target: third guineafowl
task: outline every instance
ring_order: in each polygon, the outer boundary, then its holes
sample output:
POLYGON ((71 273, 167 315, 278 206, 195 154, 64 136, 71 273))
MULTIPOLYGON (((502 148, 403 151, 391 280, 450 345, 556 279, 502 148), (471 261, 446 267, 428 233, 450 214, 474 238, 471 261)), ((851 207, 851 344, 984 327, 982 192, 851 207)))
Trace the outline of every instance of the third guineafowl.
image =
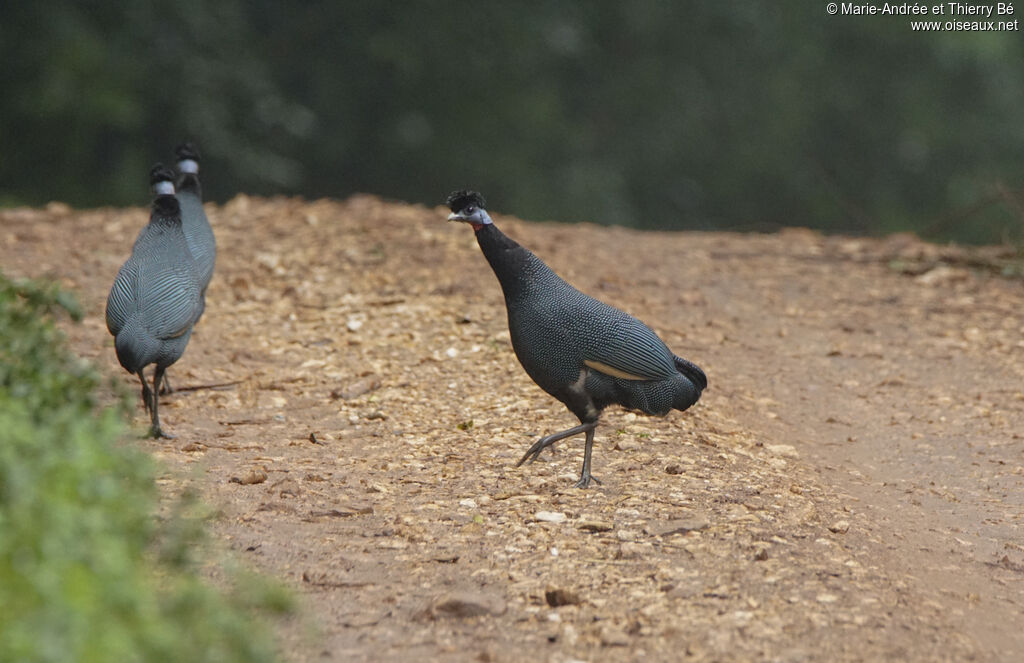
POLYGON ((170 437, 161 430, 158 412, 158 389, 166 368, 181 358, 188 343, 193 326, 201 311, 201 289, 198 269, 188 247, 183 229, 179 202, 160 182, 171 182, 174 173, 155 167, 152 175, 158 195, 153 200, 150 221, 136 239, 131 256, 119 270, 107 300, 106 311, 106 326, 114 337, 117 357, 121 365, 141 379, 143 403, 151 417, 151 435, 155 437, 170 437), (155 364, 152 389, 147 385, 143 369, 150 364, 155 364))
POLYGON ((577 487, 586 488, 592 480, 591 455, 595 431, 602 409, 613 404, 661 417, 673 409, 685 410, 697 402, 708 381, 699 366, 674 355, 649 327, 632 316, 583 294, 558 276, 533 254, 499 231, 485 210, 483 196, 473 191, 457 191, 448 196, 449 220, 469 223, 474 229, 477 241, 498 279, 504 294, 513 349, 524 369, 540 387, 565 404, 581 421, 579 426, 545 436, 532 445, 517 465, 536 459, 544 448, 559 440, 581 433, 586 435, 583 467, 577 487))

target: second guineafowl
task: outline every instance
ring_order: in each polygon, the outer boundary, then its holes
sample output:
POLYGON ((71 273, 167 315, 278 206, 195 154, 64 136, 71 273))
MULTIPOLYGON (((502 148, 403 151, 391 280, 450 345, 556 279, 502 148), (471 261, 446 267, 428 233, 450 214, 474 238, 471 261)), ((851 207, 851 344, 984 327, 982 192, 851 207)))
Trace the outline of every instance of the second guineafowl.
POLYGON ((673 409, 685 410, 697 402, 707 385, 707 377, 698 366, 673 354, 650 328, 632 316, 584 294, 559 277, 534 254, 503 234, 495 225, 485 209, 483 196, 473 191, 455 191, 448 198, 449 220, 471 224, 479 245, 500 283, 504 294, 513 350, 529 376, 543 389, 566 405, 579 419, 581 425, 540 438, 527 451, 517 465, 536 460, 543 449, 557 441, 583 432, 585 436, 584 462, 577 487, 584 488, 597 479, 591 474, 591 458, 594 434, 602 409, 613 404, 661 417, 673 409))
MULTIPOLYGON (((201 288, 201 305, 199 314, 200 318, 205 310, 207 288, 212 278, 216 257, 216 240, 203 207, 199 173, 200 154, 192 143, 186 142, 177 146, 175 150, 179 174, 176 196, 181 207, 182 227, 189 250, 195 261, 199 276, 201 288)), ((159 393, 169 394, 173 391, 168 378, 165 373, 159 393)), ((173 178, 170 183, 172 193, 174 193, 174 183, 173 178)))
POLYGON ((115 349, 119 362, 127 371, 138 376, 142 386, 142 401, 151 418, 150 434, 154 437, 172 437, 162 432, 158 412, 158 389, 166 369, 182 356, 191 336, 192 329, 201 311, 201 288, 198 269, 190 251, 182 227, 181 209, 177 198, 159 182, 171 183, 173 172, 155 167, 152 174, 158 194, 153 200, 150 221, 136 239, 131 256, 119 270, 107 300, 106 311, 106 326, 115 339, 115 349), (143 370, 150 364, 155 365, 152 390, 147 384, 143 370))

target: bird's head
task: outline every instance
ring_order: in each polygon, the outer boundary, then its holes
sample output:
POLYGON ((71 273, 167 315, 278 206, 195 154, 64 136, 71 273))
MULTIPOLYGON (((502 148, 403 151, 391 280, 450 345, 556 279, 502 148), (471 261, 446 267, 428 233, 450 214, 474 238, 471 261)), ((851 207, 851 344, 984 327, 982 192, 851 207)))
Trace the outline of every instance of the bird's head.
POLYGON ((174 194, 174 180, 175 176, 173 171, 166 167, 161 163, 157 163, 150 169, 150 184, 153 191, 156 195, 174 194))
POLYGON ((152 204, 152 214, 153 218, 157 218, 180 221, 180 206, 176 196, 169 194, 162 194, 155 197, 152 204))
POLYGON ((185 173, 198 173, 201 159, 198 149, 193 143, 187 141, 182 143, 175 148, 175 154, 177 158, 177 165, 180 172, 185 173))
POLYGON ((446 200, 446 204, 451 210, 447 220, 468 223, 473 226, 474 230, 478 230, 484 226, 493 223, 485 209, 485 200, 480 193, 468 190, 459 190, 451 193, 446 200))

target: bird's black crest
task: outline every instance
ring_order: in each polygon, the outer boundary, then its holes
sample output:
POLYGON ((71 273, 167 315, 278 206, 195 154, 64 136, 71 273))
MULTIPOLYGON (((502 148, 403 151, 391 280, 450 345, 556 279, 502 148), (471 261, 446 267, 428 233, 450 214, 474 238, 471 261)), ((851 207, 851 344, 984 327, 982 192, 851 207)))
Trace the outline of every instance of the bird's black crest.
POLYGON ((468 190, 460 190, 450 193, 445 202, 452 212, 458 212, 471 205, 481 208, 485 208, 485 199, 480 193, 468 190))
POLYGON ((159 182, 174 182, 175 178, 175 175, 173 171, 162 164, 158 162, 151 167, 150 174, 150 184, 154 185, 159 182))
POLYGON ((159 195, 154 199, 152 207, 153 214, 158 217, 168 218, 180 216, 180 206, 178 201, 174 195, 159 195))
POLYGON ((186 141, 175 147, 175 154, 179 161, 189 159, 198 162, 201 160, 200 154, 197 147, 191 141, 186 141))

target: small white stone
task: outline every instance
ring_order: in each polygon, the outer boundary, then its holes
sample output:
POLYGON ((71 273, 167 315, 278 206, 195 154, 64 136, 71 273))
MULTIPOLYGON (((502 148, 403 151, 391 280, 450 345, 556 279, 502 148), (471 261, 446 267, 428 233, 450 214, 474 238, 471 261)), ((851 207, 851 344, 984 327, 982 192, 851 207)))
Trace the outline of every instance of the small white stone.
POLYGON ((347 322, 346 328, 351 332, 355 332, 359 330, 363 325, 363 320, 356 318, 350 318, 347 322))
POLYGON ((743 626, 749 623, 754 617, 754 613, 746 610, 737 610, 732 613, 731 617, 738 625, 743 626))
POLYGON ((476 501, 470 498, 460 500, 459 505, 463 507, 474 509, 478 506, 476 501))
POLYGON ((454 347, 449 347, 445 352, 446 356, 450 358, 455 358, 458 354, 458 350, 454 347))
POLYGON ((829 525, 828 529, 832 532, 835 533, 845 534, 850 529, 850 525, 849 521, 845 520, 839 520, 829 525))
POLYGON ((796 458, 800 455, 794 446, 786 444, 767 444, 764 448, 771 453, 780 456, 792 458, 796 458))
POLYGON ((544 522, 561 523, 567 521, 567 516, 561 512, 539 511, 534 516, 534 520, 544 522))

